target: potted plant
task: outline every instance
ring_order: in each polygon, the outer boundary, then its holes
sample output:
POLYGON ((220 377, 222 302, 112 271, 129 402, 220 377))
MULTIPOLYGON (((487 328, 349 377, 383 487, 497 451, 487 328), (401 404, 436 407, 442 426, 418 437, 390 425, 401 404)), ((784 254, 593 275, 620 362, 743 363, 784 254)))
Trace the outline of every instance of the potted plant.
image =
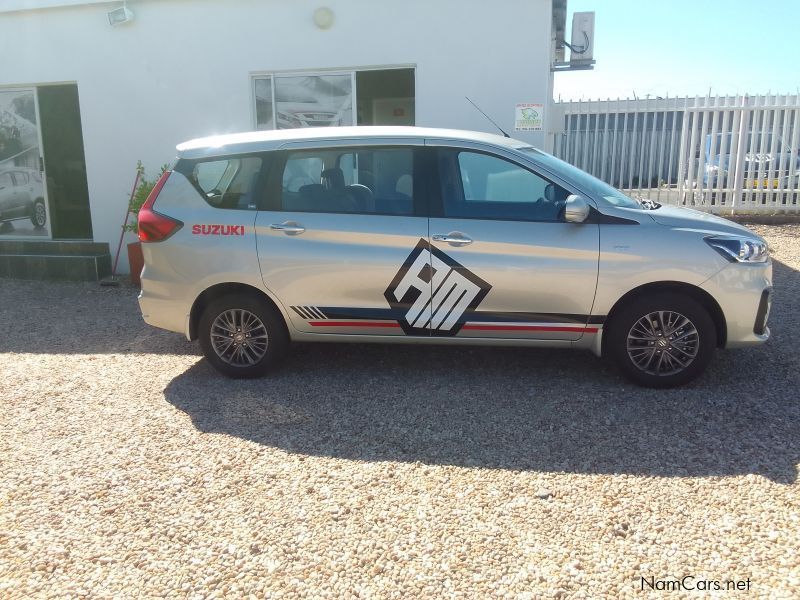
MULTIPOLYGON (((162 166, 158 177, 154 179, 148 179, 141 161, 137 161, 137 182, 130 199, 128 208, 129 214, 129 221, 123 226, 123 230, 138 233, 138 213, 161 175, 167 170, 167 165, 162 166)), ((127 244, 131 283, 140 286, 140 276, 144 263, 141 246, 141 242, 137 241, 127 244)))

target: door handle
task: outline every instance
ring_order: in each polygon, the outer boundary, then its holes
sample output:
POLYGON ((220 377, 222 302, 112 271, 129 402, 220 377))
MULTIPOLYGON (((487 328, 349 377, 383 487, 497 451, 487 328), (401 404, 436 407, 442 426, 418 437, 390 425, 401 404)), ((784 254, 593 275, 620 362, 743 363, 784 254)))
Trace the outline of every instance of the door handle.
POLYGON ((295 222, 291 221, 285 221, 287 222, 276 224, 271 224, 270 227, 271 230, 281 231, 287 235, 298 235, 304 232, 305 228, 295 222))
POLYGON ((436 234, 432 236, 432 239, 437 242, 444 242, 454 246, 463 246, 473 243, 472 239, 459 232, 451 232, 447 234, 436 234))

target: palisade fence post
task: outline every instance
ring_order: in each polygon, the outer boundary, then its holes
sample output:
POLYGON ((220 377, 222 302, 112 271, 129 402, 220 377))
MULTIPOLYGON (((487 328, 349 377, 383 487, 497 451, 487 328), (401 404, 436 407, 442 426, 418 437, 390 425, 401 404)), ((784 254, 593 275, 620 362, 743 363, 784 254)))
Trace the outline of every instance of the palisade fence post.
POLYGON ((693 160, 691 164, 695 167, 696 171, 693 180, 692 178, 694 190, 693 195, 693 204, 699 203, 705 205, 703 174, 705 173, 705 143, 708 133, 709 120, 711 119, 711 99, 708 94, 703 102, 703 111, 695 114, 701 116, 701 127, 699 136, 696 140, 693 135, 691 147, 698 160, 693 160))
POLYGON ((775 181, 781 171, 776 172, 776 160, 778 156, 782 156, 782 152, 779 148, 779 140, 784 139, 779 134, 780 123, 784 112, 781 107, 785 104, 785 97, 782 102, 780 95, 776 94, 773 98, 772 125, 771 140, 769 151, 770 160, 768 161, 767 176, 767 186, 768 194, 764 200, 764 204, 774 209, 777 203, 776 200, 775 181))
POLYGON ((597 104, 597 109, 594 114, 595 118, 595 125, 593 131, 592 149, 591 170, 591 174, 596 177, 598 176, 597 168, 598 158, 598 145, 600 134, 600 127, 599 125, 602 108, 601 101, 598 97, 597 104))
POLYGON ((585 129, 582 130, 581 137, 582 148, 581 157, 581 163, 579 168, 587 172, 590 170, 589 163, 589 141, 590 129, 589 129, 591 113, 591 100, 588 100, 584 115, 583 105, 579 103, 579 112, 582 119, 585 115, 585 129))
POLYGON ((685 96, 684 103, 684 109, 682 117, 681 135, 680 140, 678 156, 678 194, 677 203, 683 206, 686 202, 686 186, 685 182, 687 163, 687 156, 689 152, 687 144, 687 140, 690 118, 691 114, 689 108, 688 96, 685 96))
MULTIPOLYGON (((695 177, 696 165, 696 154, 698 131, 702 121, 704 121, 702 111, 705 107, 705 101, 698 96, 694 102, 694 109, 689 113, 692 117, 691 128, 688 146, 686 146, 687 173, 686 181, 686 185, 691 195, 691 205, 695 204, 695 196, 696 181, 695 177)), ((684 198, 684 204, 686 204, 686 198, 684 198)))
POLYGON ((617 150, 617 142, 620 108, 620 99, 618 95, 615 105, 614 114, 614 127, 612 135, 611 160, 609 178, 605 181, 613 186, 615 182, 615 173, 617 150))
POLYGON ((565 132, 563 148, 563 153, 561 157, 564 161, 573 164, 570 159, 570 153, 573 141, 572 136, 572 99, 570 98, 568 105, 565 111, 565 132))
MULTIPOLYGON (((796 211, 800 200, 799 188, 800 190, 800 179, 798 176, 797 163, 798 151, 800 148, 800 108, 796 108, 794 111, 793 123, 792 128, 791 147, 789 159, 789 176, 787 180, 787 185, 792 191, 791 195, 786 199, 788 203, 790 200, 796 211)), ((800 97, 795 96, 795 106, 800 102, 800 97)))
POLYGON ((718 164, 718 168, 716 176, 716 204, 720 212, 723 208, 723 203, 726 198, 725 189, 726 174, 730 166, 726 163, 723 171, 723 156, 730 156, 731 128, 731 114, 729 109, 734 103, 729 96, 726 95, 723 100, 723 104, 719 140, 714 140, 717 144, 716 153, 718 164))
POLYGON ((747 138, 747 130, 750 114, 748 110, 748 97, 746 94, 742 97, 741 114, 739 125, 734 176, 734 191, 731 206, 731 213, 735 215, 737 207, 741 204, 743 191, 744 170, 745 160, 747 150, 746 146, 747 138))
MULTIPOLYGON (((778 170, 778 179, 783 174, 787 173, 788 169, 787 161, 786 148, 787 140, 789 140, 790 104, 790 96, 784 94, 781 107, 782 134, 780 135, 781 147, 779 151, 780 155, 778 170)), ((786 183, 785 187, 779 185, 779 189, 777 198, 773 197, 773 201, 785 209, 789 196, 786 192, 788 189, 790 180, 787 176, 785 179, 786 183)))
POLYGON ((725 182, 725 189, 729 192, 727 207, 732 209, 733 195, 733 190, 735 186, 735 177, 736 173, 735 154, 740 138, 740 126, 744 113, 740 107, 744 98, 737 94, 732 105, 733 107, 733 113, 731 129, 731 138, 729 143, 726 148, 728 159, 726 167, 725 182))
POLYGON ((609 131, 610 101, 609 97, 605 103, 603 139, 600 162, 601 168, 599 179, 606 181, 605 175, 608 164, 608 141, 609 131))

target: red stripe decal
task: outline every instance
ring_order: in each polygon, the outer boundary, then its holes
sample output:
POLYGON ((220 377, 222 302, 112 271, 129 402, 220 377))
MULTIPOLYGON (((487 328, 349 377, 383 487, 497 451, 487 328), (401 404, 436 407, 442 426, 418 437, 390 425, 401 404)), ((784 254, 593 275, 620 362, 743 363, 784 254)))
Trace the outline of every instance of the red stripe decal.
POLYGON ((462 330, 498 331, 531 331, 554 332, 573 332, 594 333, 598 332, 598 328, 592 327, 546 326, 509 325, 467 325, 462 326, 462 330))
POLYGON ((362 321, 332 321, 327 320, 323 321, 310 321, 309 324, 315 327, 367 327, 390 328, 398 328, 401 326, 396 322, 384 322, 362 321))

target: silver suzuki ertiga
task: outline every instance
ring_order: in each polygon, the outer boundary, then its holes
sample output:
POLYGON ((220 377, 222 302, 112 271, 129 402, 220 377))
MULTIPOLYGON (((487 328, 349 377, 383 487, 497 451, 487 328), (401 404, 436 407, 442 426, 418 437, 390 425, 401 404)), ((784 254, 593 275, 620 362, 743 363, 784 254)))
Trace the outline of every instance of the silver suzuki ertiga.
POLYGON ((509 345, 581 348, 609 356, 624 375, 642 386, 669 387, 684 384, 702 373, 717 348, 736 348, 767 341, 772 269, 765 240, 742 226, 711 215, 636 200, 572 166, 517 140, 481 133, 420 128, 358 127, 258 132, 199 139, 179 145, 177 160, 158 182, 138 216, 145 263, 139 300, 145 322, 199 340, 206 357, 220 372, 233 377, 262 376, 287 353, 290 342, 314 341, 509 345))

